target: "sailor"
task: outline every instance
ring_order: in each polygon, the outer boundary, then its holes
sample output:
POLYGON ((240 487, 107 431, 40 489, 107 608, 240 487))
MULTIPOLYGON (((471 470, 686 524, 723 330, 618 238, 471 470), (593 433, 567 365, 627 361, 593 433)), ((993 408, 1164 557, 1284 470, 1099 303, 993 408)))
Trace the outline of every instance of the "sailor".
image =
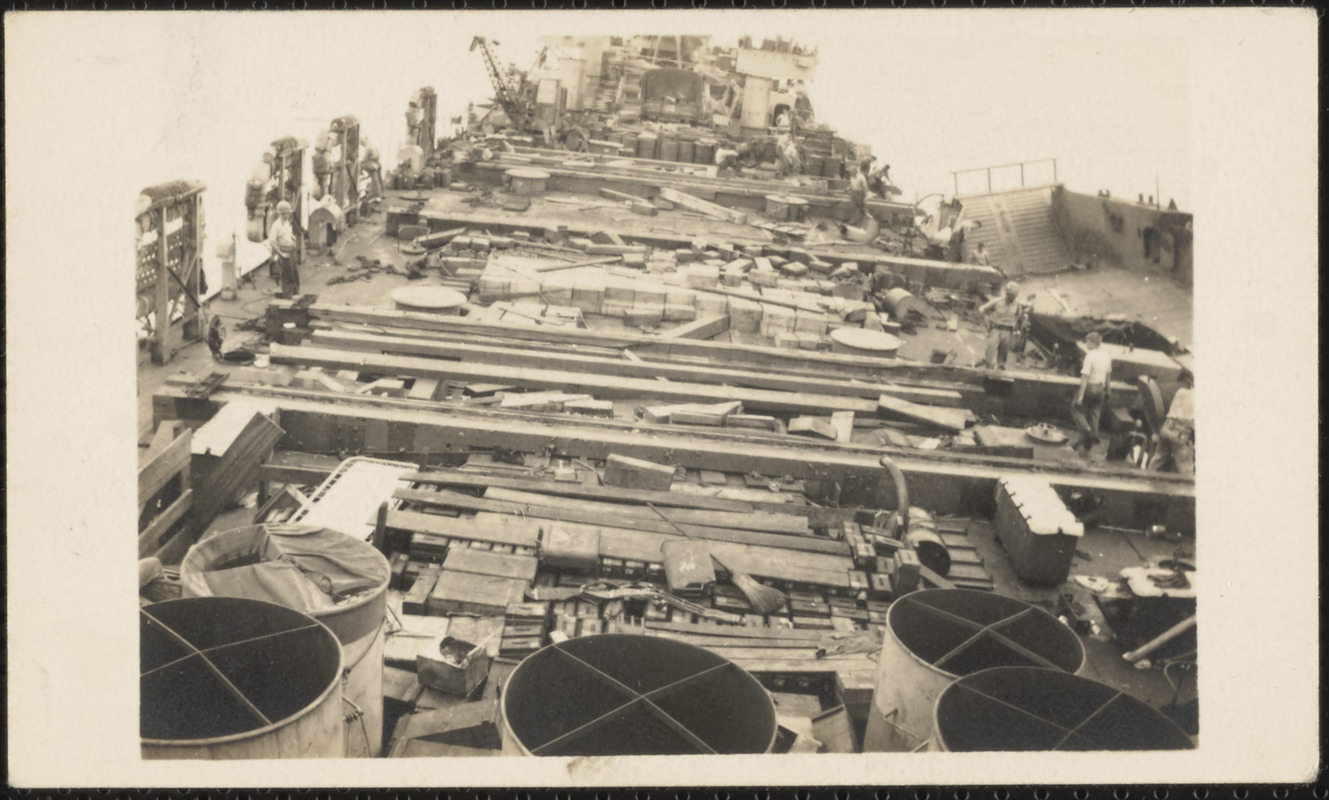
POLYGON ((986 319, 989 330, 984 364, 990 368, 1005 369, 1007 358, 1022 310, 1022 303, 1018 300, 1019 285, 1012 280, 1006 284, 1004 294, 990 300, 979 308, 979 312, 986 319))
POLYGON ((970 260, 972 264, 984 266, 990 266, 990 255, 986 250, 985 243, 979 242, 975 251, 971 256, 970 260))
POLYGON ((776 120, 776 127, 782 129, 789 129, 791 126, 791 119, 787 109, 780 113, 776 120))
POLYGON ((802 170, 801 161, 797 143, 793 137, 789 136, 786 140, 784 147, 784 160, 786 163, 789 174, 800 174, 802 170))
POLYGON ((406 113, 406 117, 408 132, 408 141, 412 143, 417 143, 419 129, 421 121, 421 113, 417 101, 413 99, 409 103, 406 113))
POLYGON ((361 169, 370 176, 370 192, 367 199, 374 199, 382 197, 382 170, 377 149, 371 145, 367 137, 362 135, 359 140, 361 155, 361 169))
POLYGON ((718 168, 718 174, 723 176, 726 170, 732 169, 735 174, 741 174, 741 170, 737 163, 740 156, 742 145, 738 148, 732 148, 725 145, 720 145, 716 151, 715 162, 718 168))
POLYGON ((1081 366, 1081 382, 1071 407, 1071 417, 1083 435, 1080 441, 1075 445, 1076 449, 1084 448, 1086 452, 1100 441, 1098 434, 1100 418, 1107 402, 1112 365, 1110 356, 1101 349, 1102 337, 1096 330, 1086 336, 1084 343, 1087 351, 1081 366))
POLYGON ((1194 457, 1194 430, 1193 375, 1188 371, 1183 371, 1181 375, 1182 387, 1177 390, 1169 407, 1168 414, 1157 435, 1155 452, 1148 465, 1149 471, 1159 471, 1168 466, 1180 474, 1193 475, 1195 470, 1194 457))
POLYGON ((295 259, 296 243, 292 219, 292 205, 284 200, 277 204, 278 219, 272 223, 267 240, 267 244, 278 266, 280 286, 279 297, 290 299, 299 293, 299 277, 295 259))
POLYGON ((332 169, 329 151, 330 145, 330 136, 328 131, 324 130, 319 134, 311 158, 313 171, 317 185, 317 194, 321 196, 330 192, 331 184, 332 169))
POLYGON ((867 175, 870 165, 870 161, 864 160, 853 173, 850 180, 849 189, 850 196, 855 210, 855 224, 861 224, 868 215, 866 202, 867 194, 867 175))

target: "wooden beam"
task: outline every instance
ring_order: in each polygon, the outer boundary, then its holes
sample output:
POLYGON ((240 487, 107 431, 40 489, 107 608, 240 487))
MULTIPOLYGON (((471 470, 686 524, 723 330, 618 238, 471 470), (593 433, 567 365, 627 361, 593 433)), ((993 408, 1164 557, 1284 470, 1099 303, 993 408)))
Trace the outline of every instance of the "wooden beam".
MULTIPOLYGON (((881 481, 880 448, 852 448, 785 437, 777 443, 743 438, 739 432, 715 432, 652 426, 645 436, 642 427, 577 417, 557 420, 478 410, 403 407, 412 402, 387 398, 341 402, 334 397, 266 387, 220 388, 207 400, 188 399, 183 389, 168 386, 154 396, 154 418, 207 419, 221 403, 258 394, 275 398, 288 436, 283 446, 318 452, 345 450, 348 435, 372 425, 385 425, 408 450, 438 452, 498 447, 526 452, 550 451, 561 456, 601 459, 615 453, 696 469, 789 476, 804 481, 814 502, 836 501, 841 506, 892 508, 897 503, 892 485, 881 481)), ((905 474, 913 501, 939 514, 988 513, 1000 476, 1029 471, 1043 473, 1057 489, 1090 491, 1103 499, 1101 523, 1139 529, 1141 519, 1149 518, 1176 530, 1195 531, 1195 480, 1168 473, 1110 472, 1091 465, 1075 466, 1014 459, 975 457, 961 461, 942 453, 889 450, 905 474)))
MULTIPOLYGON (((548 495, 555 497, 581 498, 628 504, 649 502, 663 506, 743 513, 754 511, 754 504, 743 501, 678 492, 641 490, 579 484, 483 474, 458 470, 432 470, 427 472, 410 473, 402 476, 403 482, 474 488, 501 488, 548 495)), ((791 504, 790 509, 800 508, 791 504)))
MULTIPOLYGON (((518 514, 530 518, 619 528, 657 534, 674 538, 681 537, 676 527, 662 520, 626 515, 617 510, 607 512, 593 508, 563 507, 477 497, 447 490, 427 491, 402 488, 393 493, 393 498, 424 504, 468 511, 481 511, 505 514, 518 514)), ((686 524, 680 526, 691 536, 716 541, 758 546, 763 548, 798 551, 808 555, 819 553, 832 555, 847 554, 849 548, 842 542, 815 537, 764 533, 706 525, 686 524)))
POLYGON ((145 504, 173 478, 183 470, 189 467, 191 459, 191 443, 192 431, 185 430, 138 471, 138 505, 141 512, 145 504))
POLYGON ((737 400, 747 408, 793 413, 828 414, 833 411, 852 411, 875 415, 877 403, 859 398, 677 382, 665 384, 646 380, 546 369, 452 362, 423 358, 381 355, 311 347, 295 347, 274 343, 269 348, 270 363, 315 366, 337 370, 350 369, 387 375, 435 378, 459 382, 473 381, 502 383, 531 388, 561 388, 592 395, 598 399, 655 397, 686 402, 725 402, 737 400))
POLYGON ((182 494, 169 506, 158 515, 138 536, 138 552, 141 559, 155 554, 158 549, 161 537, 193 507, 193 490, 186 488, 182 494))
POLYGON ((884 394, 924 404, 948 407, 964 407, 967 399, 960 392, 875 382, 871 383, 787 375, 749 370, 643 359, 631 350, 621 351, 631 364, 617 358, 463 342, 444 343, 412 338, 339 331, 314 331, 310 340, 316 345, 363 352, 422 356, 512 366, 555 368, 575 372, 727 385, 874 399, 884 394))
POLYGON ((726 332, 729 328, 730 318, 728 314, 715 314, 701 317, 691 322, 685 323, 660 333, 660 337, 664 339, 694 339, 703 340, 710 339, 721 333, 726 332))
POLYGON ((950 409, 935 408, 921 405, 883 394, 879 400, 880 409, 892 416, 958 433, 966 427, 969 415, 963 412, 950 409))
POLYGON ((664 199, 675 204, 706 215, 738 224, 745 224, 748 217, 747 213, 728 208, 705 200, 674 188, 662 185, 659 190, 659 196, 664 199))

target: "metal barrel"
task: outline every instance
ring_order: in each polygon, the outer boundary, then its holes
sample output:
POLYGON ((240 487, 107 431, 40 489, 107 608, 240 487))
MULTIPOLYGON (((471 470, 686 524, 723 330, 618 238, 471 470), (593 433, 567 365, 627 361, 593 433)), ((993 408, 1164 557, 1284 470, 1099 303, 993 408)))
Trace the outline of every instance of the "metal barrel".
POLYGON ((223 597, 193 597, 153 604, 140 609, 140 720, 141 754, 144 759, 226 760, 312 757, 341 758, 346 752, 342 683, 343 649, 330 629, 311 617, 284 606, 251 599, 223 597))
POLYGON ((959 677, 990 668, 1006 666, 1041 666, 1072 673, 1082 669, 1085 658, 1084 646, 1072 630, 1044 611, 1027 603, 988 592, 956 589, 912 592, 896 600, 887 612, 885 637, 878 661, 877 681, 864 738, 865 752, 908 752, 925 747, 931 735, 933 706, 939 694, 959 677))
POLYGON ((645 132, 638 135, 636 141, 636 153, 639 158, 648 159, 655 159, 658 138, 656 134, 649 132, 645 132))
POLYGON ((659 151, 659 160, 666 161, 674 162, 679 160, 679 142, 675 137, 660 138, 659 151))
POLYGON ((547 646, 526 658, 511 674, 500 696, 503 754, 507 755, 592 756, 768 753, 773 748, 777 730, 774 705, 769 694, 749 673, 709 650, 660 637, 620 634, 607 634, 572 639, 547 646))
POLYGON ((1036 751, 1137 751, 1194 749, 1194 742, 1173 720, 1151 706, 1115 688, 1090 679, 1060 671, 1026 667, 1002 667, 981 671, 955 681, 937 697, 933 711, 933 729, 928 750, 954 752, 1036 751))

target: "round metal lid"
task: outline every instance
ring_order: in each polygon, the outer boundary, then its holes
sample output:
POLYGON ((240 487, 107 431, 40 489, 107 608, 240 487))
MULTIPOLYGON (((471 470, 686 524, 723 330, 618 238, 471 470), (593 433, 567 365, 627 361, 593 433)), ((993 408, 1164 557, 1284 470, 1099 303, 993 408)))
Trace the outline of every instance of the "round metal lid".
POLYGON ((317 620, 287 607, 256 600, 224 597, 199 597, 156 603, 140 609, 140 734, 145 740, 196 741, 246 734, 288 720, 321 699, 341 681, 342 649, 332 632, 317 620))
POLYGON ((406 286, 397 288, 390 293, 393 301, 402 305, 425 310, 448 310, 456 308, 466 303, 466 296, 455 290, 439 286, 406 286))
POLYGON ((658 637, 621 634, 609 634, 573 639, 546 647, 525 659, 508 680, 502 694, 503 716, 509 732, 533 755, 652 755, 765 753, 772 747, 776 730, 775 710, 769 695, 752 676, 728 660, 702 648, 658 637))
POLYGON ((1031 666, 1074 672, 1082 667, 1085 656, 1083 645, 1073 631, 1045 611, 1021 601, 987 592, 957 589, 934 589, 910 593, 894 602, 887 613, 887 625, 895 639, 920 660, 945 673, 962 676, 994 667, 1031 666))
POLYGON ((834 340, 844 345, 858 349, 885 352, 895 352, 905 343, 902 339, 888 333, 860 328, 852 328, 846 327, 833 330, 830 334, 834 340))
POLYGON ((551 176, 548 172, 527 168, 513 168, 506 171, 505 175, 512 178, 537 179, 547 179, 551 176))
POLYGON ((1064 672, 1024 667, 1003 667, 982 671, 956 681, 939 695, 935 708, 935 735, 947 750, 959 752, 992 751, 1131 751, 1192 749, 1191 739, 1170 719, 1150 706, 1114 687, 1064 672))

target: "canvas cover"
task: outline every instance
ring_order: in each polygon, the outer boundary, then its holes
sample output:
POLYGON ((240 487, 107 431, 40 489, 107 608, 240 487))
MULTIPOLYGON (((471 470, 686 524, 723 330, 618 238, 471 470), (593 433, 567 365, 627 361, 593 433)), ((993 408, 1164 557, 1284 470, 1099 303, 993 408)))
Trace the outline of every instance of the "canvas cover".
POLYGON ((180 567, 183 596, 228 596, 262 600, 313 613, 332 608, 353 597, 380 587, 390 578, 385 560, 371 546, 346 534, 327 528, 299 525, 265 524, 216 533, 191 547, 180 567))

